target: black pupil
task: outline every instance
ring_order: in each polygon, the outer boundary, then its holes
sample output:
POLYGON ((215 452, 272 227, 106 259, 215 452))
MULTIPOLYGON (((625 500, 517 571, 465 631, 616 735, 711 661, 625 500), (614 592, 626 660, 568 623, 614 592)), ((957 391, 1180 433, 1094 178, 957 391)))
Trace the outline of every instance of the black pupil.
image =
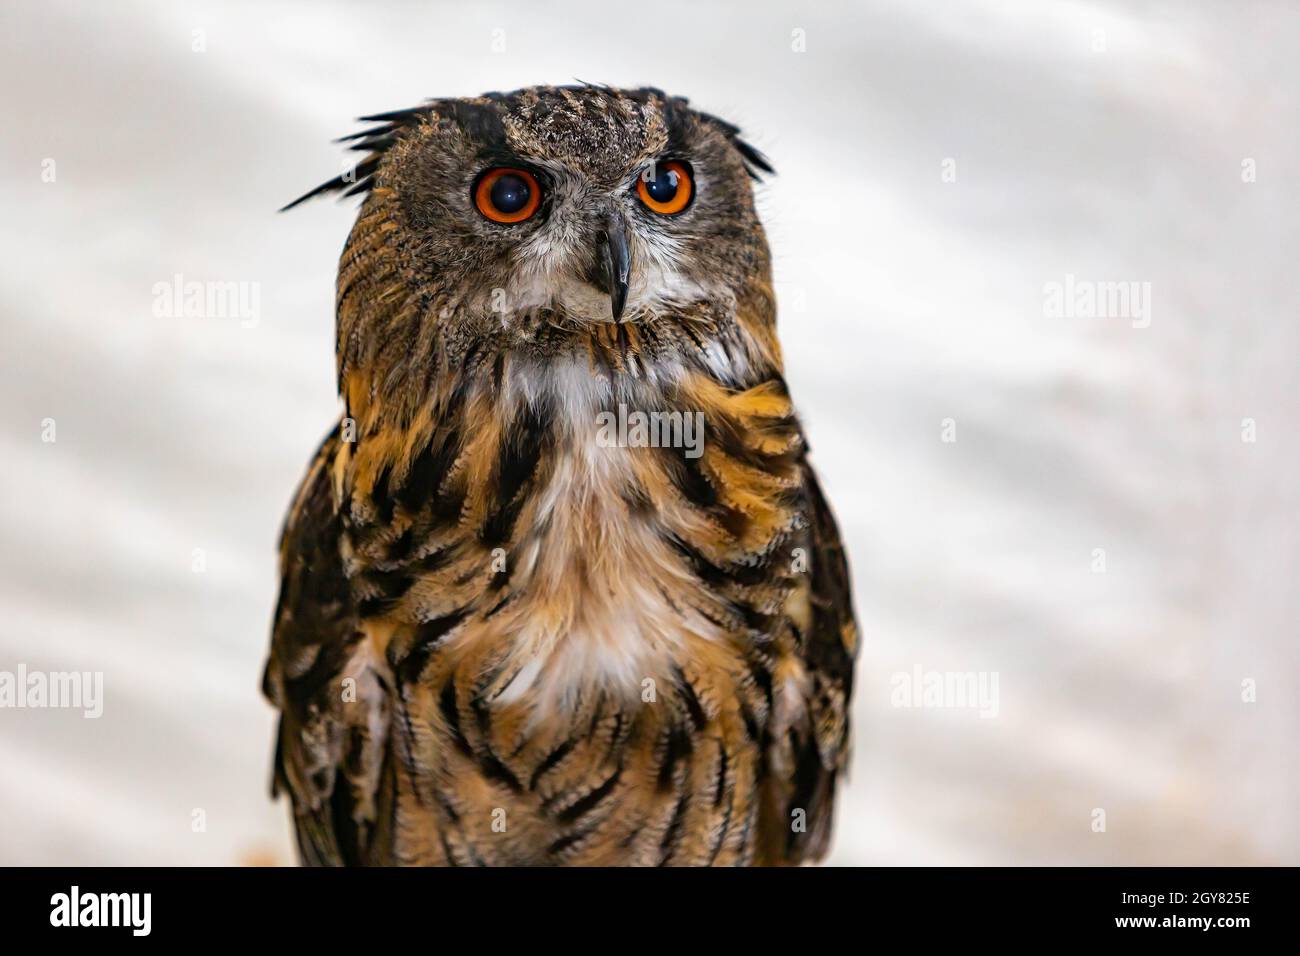
POLYGON ((676 196, 679 186, 679 174, 674 170, 666 168, 652 170, 655 176, 646 179, 646 191, 653 200, 660 203, 668 203, 676 196))
POLYGON ((524 178, 516 174, 506 173, 496 178, 491 187, 490 198, 493 206, 500 212, 510 214, 517 213, 526 207, 530 198, 530 187, 524 178))

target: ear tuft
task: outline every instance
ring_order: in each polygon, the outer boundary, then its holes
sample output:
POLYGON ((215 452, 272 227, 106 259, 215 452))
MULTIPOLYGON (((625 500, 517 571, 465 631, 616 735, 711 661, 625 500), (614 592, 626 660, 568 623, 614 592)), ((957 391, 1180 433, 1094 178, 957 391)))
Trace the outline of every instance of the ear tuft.
POLYGON ((380 124, 339 138, 334 142, 349 143, 348 150, 367 153, 352 168, 311 190, 282 207, 279 212, 287 211, 312 198, 332 193, 341 193, 341 198, 369 192, 373 185, 373 177, 385 152, 398 141, 402 132, 417 125, 421 120, 429 115, 434 106, 432 101, 419 107, 360 117, 360 123, 380 124))

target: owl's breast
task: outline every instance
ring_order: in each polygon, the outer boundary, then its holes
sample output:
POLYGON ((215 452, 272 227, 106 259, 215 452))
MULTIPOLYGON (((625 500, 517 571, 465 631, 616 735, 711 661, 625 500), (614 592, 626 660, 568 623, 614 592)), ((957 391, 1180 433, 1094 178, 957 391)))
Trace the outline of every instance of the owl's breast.
POLYGON ((551 859, 744 860, 752 854, 758 770, 768 722, 801 709, 808 682, 794 655, 786 604, 795 590, 780 549, 797 522, 794 421, 779 385, 739 392, 707 383, 649 381, 643 393, 610 397, 584 364, 552 365, 536 376, 504 374, 500 387, 467 393, 457 416, 435 420, 424 430, 369 433, 335 469, 346 518, 344 558, 373 658, 387 664, 398 763, 394 845, 413 860, 472 859, 492 847, 506 863, 551 859), (691 403, 709 423, 709 443, 670 415, 691 403), (629 416, 657 409, 671 416, 644 432, 629 416), (430 842, 449 831, 467 834, 464 846, 430 842), (605 431, 600 416, 613 408, 617 419, 605 431))
POLYGON ((571 706, 581 694, 598 691, 622 700, 636 700, 672 676, 699 644, 725 641, 726 636, 705 612, 712 596, 673 546, 674 516, 652 500, 659 469, 656 458, 670 450, 579 441, 554 458, 519 535, 509 573, 512 596, 504 608, 464 634, 464 643, 495 648, 506 657, 509 680, 499 688, 499 704, 528 699, 541 715, 571 706))

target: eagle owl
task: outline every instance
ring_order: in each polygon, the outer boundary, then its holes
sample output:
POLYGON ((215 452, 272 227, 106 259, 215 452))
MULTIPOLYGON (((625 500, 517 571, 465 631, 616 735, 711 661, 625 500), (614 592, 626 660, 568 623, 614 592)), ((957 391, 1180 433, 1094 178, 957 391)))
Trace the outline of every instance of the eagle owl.
POLYGON ((751 181, 772 169, 734 126, 655 89, 622 90, 586 85, 431 101, 417 108, 363 118, 368 128, 347 138, 363 156, 354 168, 301 198, 334 192, 365 196, 338 265, 337 374, 344 411, 303 478, 282 532, 280 592, 263 687, 280 714, 273 789, 289 793, 301 859, 308 864, 523 865, 785 865, 818 859, 828 849, 836 784, 846 767, 855 629, 846 561, 783 378, 767 242, 754 208, 751 181))

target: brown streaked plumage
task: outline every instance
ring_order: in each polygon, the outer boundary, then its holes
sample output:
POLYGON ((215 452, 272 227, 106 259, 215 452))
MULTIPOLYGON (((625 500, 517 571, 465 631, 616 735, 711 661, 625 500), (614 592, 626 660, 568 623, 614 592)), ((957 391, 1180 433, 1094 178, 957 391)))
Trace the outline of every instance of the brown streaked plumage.
POLYGON ((587 87, 527 89, 371 117, 376 125, 353 138, 366 155, 354 172, 312 191, 366 194, 338 271, 338 373, 345 415, 319 449, 289 513, 281 542, 282 583, 264 689, 281 713, 274 780, 291 798, 302 861, 314 864, 589 865, 778 865, 819 859, 828 848, 836 783, 846 765, 855 632, 846 561, 783 381, 766 240, 754 211, 750 178, 770 168, 730 125, 652 89, 587 87), (659 447, 601 440, 600 415, 622 409, 702 421, 702 445, 659 447), (477 210, 475 185, 486 169, 523 168, 543 192, 537 212, 519 223, 494 222, 477 210), (637 176, 672 160, 694 179, 685 210, 661 216, 637 193, 637 176))

